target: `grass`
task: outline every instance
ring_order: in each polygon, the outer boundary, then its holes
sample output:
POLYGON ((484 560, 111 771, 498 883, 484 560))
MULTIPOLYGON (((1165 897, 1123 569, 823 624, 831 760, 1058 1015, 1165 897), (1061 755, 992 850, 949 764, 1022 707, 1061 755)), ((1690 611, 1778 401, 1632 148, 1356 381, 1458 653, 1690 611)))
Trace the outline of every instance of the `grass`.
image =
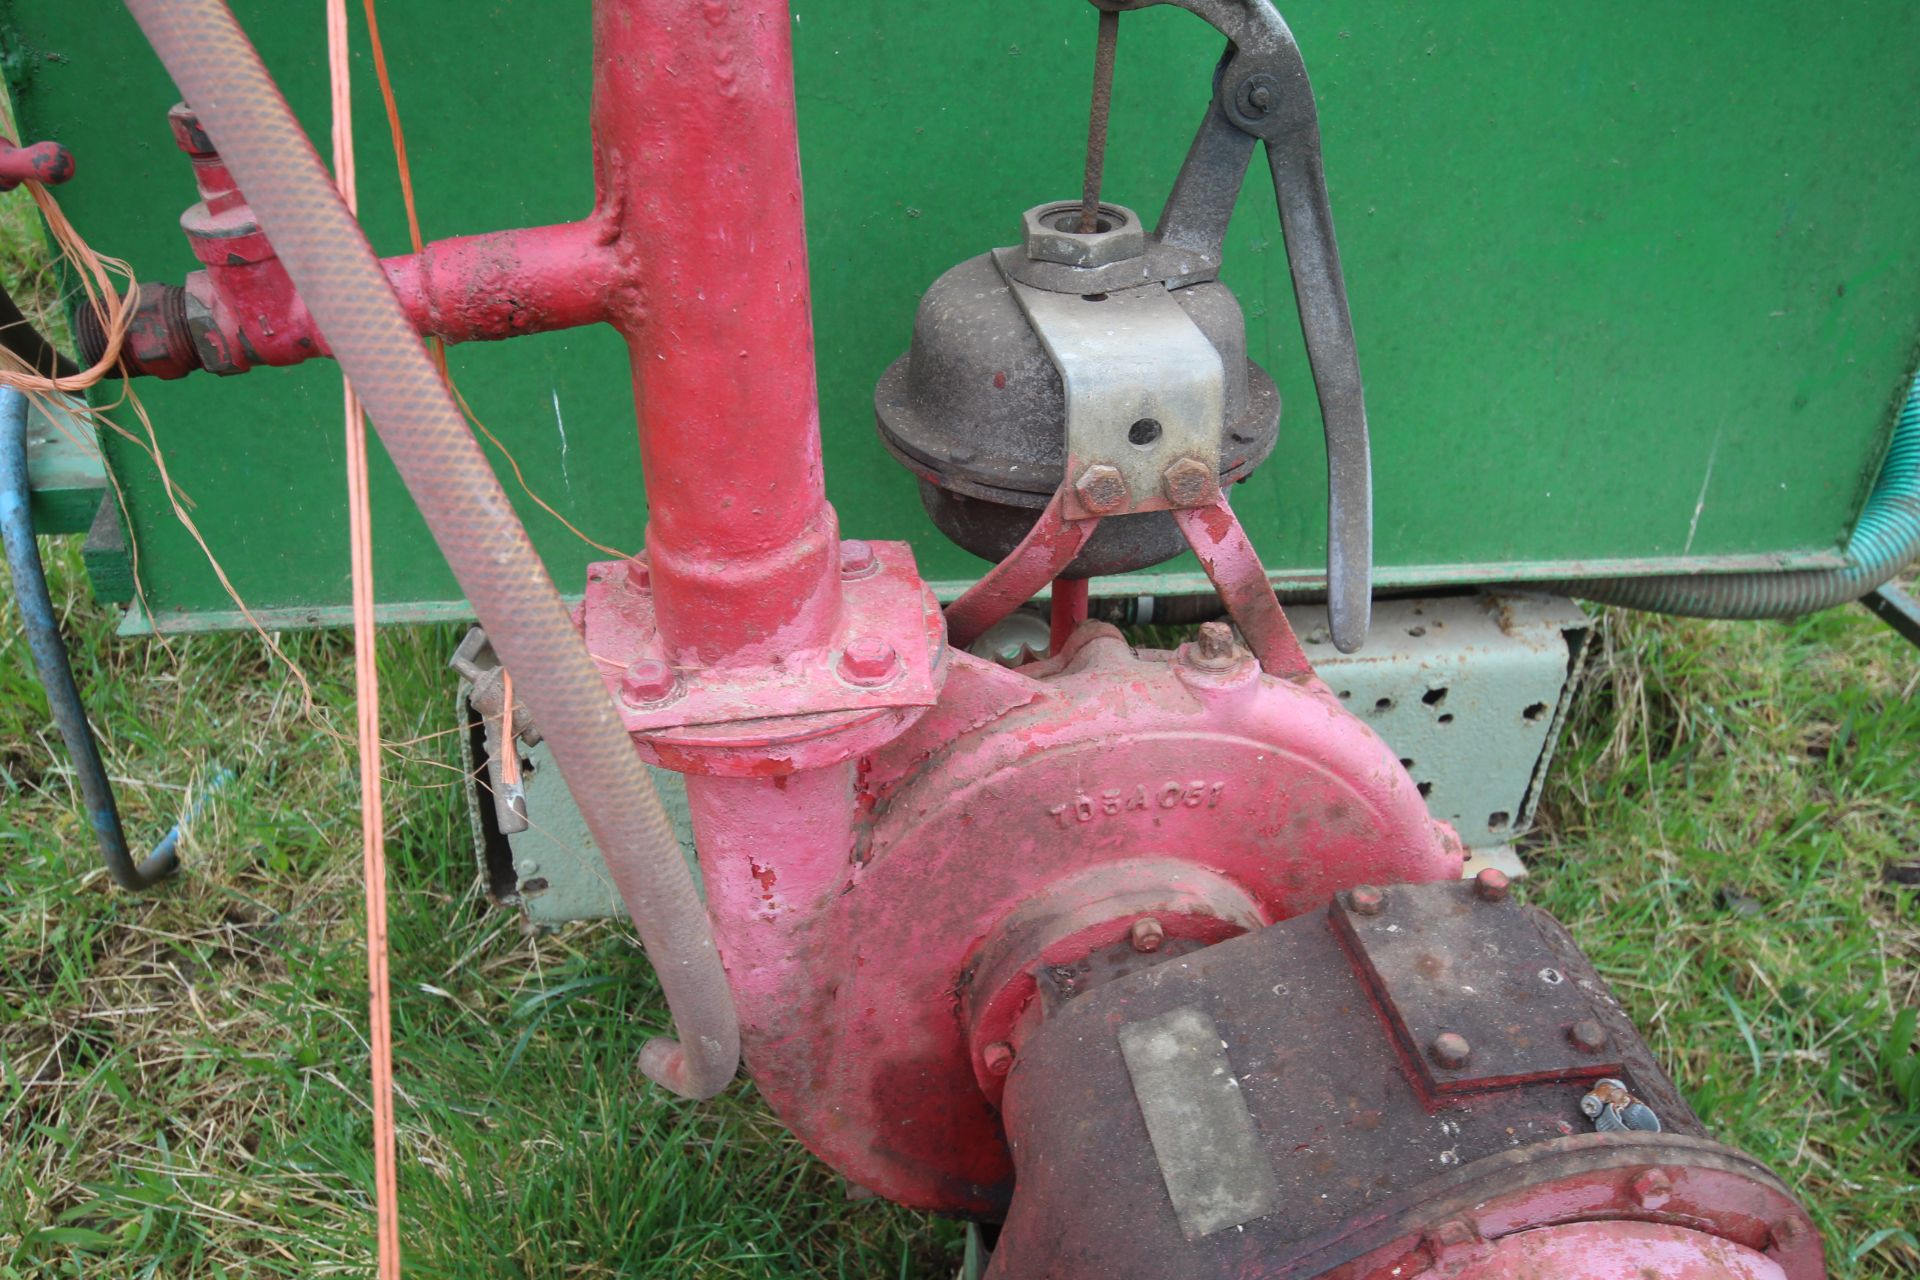
MULTIPOLYGON (((0 612, 0 1277, 368 1276, 370 1229, 365 993, 354 760, 339 735, 351 724, 351 654, 344 635, 302 633, 283 640, 314 683, 321 714, 303 717, 296 688, 250 635, 156 642, 115 640, 112 615, 89 599, 73 544, 46 544, 58 605, 135 842, 156 838, 221 767, 238 775, 187 836, 184 876, 148 897, 119 893, 102 874, 10 604, 0 612)), ((1717 624, 1607 616, 1529 856, 1529 895, 1567 920, 1710 1127, 1772 1163, 1811 1203, 1840 1277, 1898 1277, 1920 1273, 1920 1070, 1909 1048, 1920 994, 1920 902, 1882 868, 1920 852, 1920 658, 1869 617, 1846 611, 1788 624, 1717 624)), ((956 1227, 875 1202, 856 1202, 771 1119, 744 1081, 710 1105, 674 1101, 638 1079, 631 1055, 666 1017, 631 931, 603 922, 540 936, 486 905, 471 863, 450 722, 449 629, 389 629, 381 643, 386 759, 401 1187, 410 1274, 424 1277, 951 1276, 959 1258, 956 1227)), ((10 287, 35 266, 30 253, 0 260, 10 287)))
MULTIPOLYGON (((187 875, 148 897, 118 892, 101 874, 11 612, 0 628, 0 783, 8 793, 0 835, 0 1277, 367 1275, 370 1169, 357 807, 350 749, 300 716, 298 696, 253 636, 176 640, 177 666, 154 644, 113 639, 111 616, 86 598, 76 555, 64 547, 53 557, 58 601, 135 841, 155 838, 220 766, 238 770, 184 844, 187 875)), ((422 739, 388 758, 392 952, 403 1198, 411 1275, 476 1277, 935 1275, 951 1270, 958 1230, 879 1204, 858 1204, 759 1107, 748 1084, 704 1107, 670 1099, 638 1077, 631 1056, 645 1037, 668 1029, 652 976, 629 930, 602 922, 537 936, 480 897, 459 793, 446 658, 458 634, 428 627, 385 633, 381 653, 388 737, 422 739)), ((343 635, 288 636, 333 726, 351 724, 351 653, 343 635)))

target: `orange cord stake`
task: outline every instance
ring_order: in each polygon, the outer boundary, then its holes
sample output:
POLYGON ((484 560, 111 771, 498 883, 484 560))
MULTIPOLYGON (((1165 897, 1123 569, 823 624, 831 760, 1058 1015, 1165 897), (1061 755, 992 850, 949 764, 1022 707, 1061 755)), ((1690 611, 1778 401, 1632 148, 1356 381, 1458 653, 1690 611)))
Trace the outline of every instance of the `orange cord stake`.
MULTIPOLYGON (((401 1273, 399 1249, 383 809, 380 772, 380 736, 365 419, 350 383, 344 389, 347 476, 364 873, 366 899, 377 1251, 379 1280, 397 1280, 401 1273)), ((327 0, 333 150, 336 182, 350 211, 356 206, 351 117, 350 71, 345 0, 327 0)))

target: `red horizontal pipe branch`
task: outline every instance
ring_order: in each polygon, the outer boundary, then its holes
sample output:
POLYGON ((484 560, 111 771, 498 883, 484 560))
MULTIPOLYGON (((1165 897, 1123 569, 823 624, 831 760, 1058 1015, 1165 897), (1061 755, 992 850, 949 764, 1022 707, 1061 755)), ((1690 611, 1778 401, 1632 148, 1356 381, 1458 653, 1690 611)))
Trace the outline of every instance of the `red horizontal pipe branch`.
MULTIPOLYGON (((380 262, 409 320, 421 334, 451 343, 496 340, 607 321, 623 283, 606 222, 592 219, 583 222, 502 231, 430 242, 421 253, 382 258, 380 262)), ((250 209, 239 207, 245 222, 237 230, 221 225, 232 216, 202 203, 183 219, 204 269, 189 274, 183 286, 145 284, 123 361, 131 373, 173 378, 201 368, 226 375, 259 366, 286 366, 333 354, 265 237, 250 225, 250 209)), ((92 359, 103 336, 81 316, 81 346, 92 359)))
MULTIPOLYGON (((380 264, 415 331, 453 343, 498 339, 601 322, 614 323, 629 343, 650 512, 648 543, 660 636, 676 665, 702 667, 766 663, 831 641, 841 616, 837 519, 825 499, 787 6, 780 0, 687 5, 679 0, 598 0, 594 7, 595 73, 592 109, 597 206, 585 221, 442 240, 380 264)), ((147 286, 122 358, 129 372, 177 378, 199 367, 225 375, 332 354, 233 174, 186 104, 169 114, 175 141, 191 161, 200 198, 181 220, 201 268, 181 286, 147 286)), ((97 359, 105 336, 81 315, 83 353, 97 359)))
MULTIPOLYGON (((189 158, 200 200, 182 216, 181 226, 204 269, 190 274, 182 286, 147 284, 122 359, 129 372, 176 378, 200 367, 221 374, 240 373, 258 365, 287 366, 332 353, 250 205, 190 105, 181 103, 168 113, 175 144, 189 158)), ((621 228, 598 212, 584 222, 510 230, 431 242, 422 252, 383 259, 380 264, 415 331, 451 343, 500 339, 609 320, 627 292, 622 258, 613 249, 621 228)), ((106 339, 91 313, 82 311, 79 324, 82 353, 96 360, 106 339)))
POLYGON ((382 266, 411 323, 422 333, 452 343, 493 340, 593 324, 607 319, 624 280, 612 243, 616 228, 598 218, 581 222, 503 231, 430 242, 421 253, 383 259, 382 266))

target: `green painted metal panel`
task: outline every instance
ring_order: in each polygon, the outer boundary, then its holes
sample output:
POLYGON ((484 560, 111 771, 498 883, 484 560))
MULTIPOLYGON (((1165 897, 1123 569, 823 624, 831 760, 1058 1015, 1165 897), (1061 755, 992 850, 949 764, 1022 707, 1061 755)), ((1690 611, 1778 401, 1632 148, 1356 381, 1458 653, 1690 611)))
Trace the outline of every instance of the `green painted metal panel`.
MULTIPOLYGON (((1832 563, 1874 476, 1920 325, 1920 156, 1910 126, 1920 115, 1920 7, 1898 0, 1681 6, 1644 0, 1594 10, 1542 3, 1325 0, 1289 12, 1321 100, 1329 172, 1374 425, 1381 580, 1408 584, 1625 569, 1832 563)), ((909 481, 872 435, 870 387, 904 345, 920 290, 952 262, 1013 238, 1022 208, 1076 189, 1094 20, 1073 0, 989 0, 937 9, 871 0, 796 0, 794 24, 830 493, 849 532, 911 539, 930 579, 964 581, 983 567, 931 531, 909 481)), ((411 0, 382 11, 430 237, 572 218, 589 207, 588 16, 585 0, 411 0)), ((347 594, 337 370, 326 365, 140 386, 166 458, 200 528, 249 604, 282 622, 335 617, 347 594)), ((81 170, 61 199, 97 248, 131 259, 145 278, 176 280, 193 264, 174 224, 192 185, 164 123, 172 89, 117 4, 14 0, 4 13, 9 69, 26 132, 70 144, 81 170)), ((454 350, 457 381, 541 494, 599 540, 638 546, 645 510, 621 344, 604 328, 454 350)), ((1279 450, 1236 499, 1269 563, 1284 575, 1312 576, 1324 555, 1324 466, 1271 194, 1252 184, 1243 196, 1226 269, 1287 403, 1279 450)), ((1123 19, 1108 197, 1155 212, 1202 110, 1219 41, 1189 14, 1161 9, 1123 19)), ((150 459, 117 438, 108 446, 131 503, 145 589, 163 626, 230 625, 233 607, 165 502, 150 459)), ((456 616, 462 607, 444 566, 385 463, 373 479, 383 617, 456 616)), ((235 5, 304 121, 325 136, 321 8, 247 0, 235 5)), ((356 59, 357 140, 366 224, 382 253, 407 248, 379 101, 365 56, 356 59)), ((521 509, 564 590, 596 554, 524 500, 521 509)), ((1156 582, 1191 585, 1190 565, 1173 564, 1156 582)))

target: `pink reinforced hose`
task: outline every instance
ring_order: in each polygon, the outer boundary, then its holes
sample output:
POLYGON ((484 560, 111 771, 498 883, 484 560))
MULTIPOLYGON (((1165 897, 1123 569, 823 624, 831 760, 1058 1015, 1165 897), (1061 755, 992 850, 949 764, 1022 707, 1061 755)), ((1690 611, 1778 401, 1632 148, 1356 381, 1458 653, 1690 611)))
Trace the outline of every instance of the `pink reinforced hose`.
POLYGON ((509 500, 396 298, 358 223, 345 208, 318 156, 223 0, 126 0, 129 9, 226 161, 374 424, 445 557, 551 749, 603 855, 663 986, 679 1041, 658 1037, 643 1048, 640 1065, 652 1079, 685 1096, 707 1098, 727 1087, 739 1064, 739 1035, 735 1009, 706 915, 665 814, 586 650, 509 500))

